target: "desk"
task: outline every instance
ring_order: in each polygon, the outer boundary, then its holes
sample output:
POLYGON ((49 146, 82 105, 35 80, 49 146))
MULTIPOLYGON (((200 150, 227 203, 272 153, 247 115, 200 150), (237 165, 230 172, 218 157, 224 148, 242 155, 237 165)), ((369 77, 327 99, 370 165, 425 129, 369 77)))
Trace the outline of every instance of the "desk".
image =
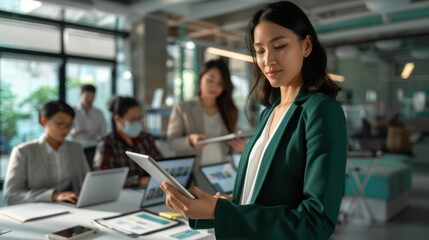
POLYGON ((354 209, 354 204, 358 197, 362 200, 363 206, 369 218, 370 222, 375 222, 374 215, 367 201, 366 197, 364 193, 365 188, 374 170, 377 159, 381 156, 382 152, 362 151, 357 152, 349 152, 348 155, 347 167, 347 172, 350 173, 351 179, 356 185, 358 189, 353 195, 343 218, 346 218, 353 213, 354 209), (368 167, 363 167, 353 164, 353 158, 362 158, 366 159, 371 162, 368 167), (360 179, 357 174, 360 172, 363 172, 364 176, 363 180, 360 179))
MULTIPOLYGON (((142 198, 142 193, 129 189, 124 189, 117 201, 113 202, 96 205, 83 208, 76 208, 63 205, 58 205, 64 208, 68 208, 70 213, 52 217, 22 223, 12 220, 6 216, 0 215, 0 224, 1 228, 10 230, 12 231, 0 236, 0 239, 45 239, 45 235, 49 233, 70 227, 74 225, 81 224, 93 225, 92 220, 95 219, 116 215, 120 213, 134 211, 140 209, 139 205, 142 198)), ((174 239, 170 235, 190 230, 188 224, 181 224, 179 226, 159 232, 140 237, 139 239, 174 239)), ((101 226, 96 226, 100 229, 98 233, 84 239, 104 239, 102 240, 133 239, 115 231, 101 226)), ((215 239, 214 234, 207 234, 207 230, 202 230, 191 238, 180 238, 185 240, 192 239, 215 239), (200 238, 197 237, 200 233, 200 238)), ((161 211, 166 210, 166 205, 158 205, 147 209, 154 211, 161 211)))

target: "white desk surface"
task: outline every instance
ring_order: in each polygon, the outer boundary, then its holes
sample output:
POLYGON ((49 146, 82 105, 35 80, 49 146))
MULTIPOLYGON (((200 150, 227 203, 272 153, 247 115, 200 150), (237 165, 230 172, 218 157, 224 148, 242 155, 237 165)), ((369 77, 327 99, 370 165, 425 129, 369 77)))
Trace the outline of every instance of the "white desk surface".
MULTIPOLYGON (((140 202, 142 198, 142 193, 130 189, 126 189, 121 192, 120 198, 116 201, 82 208, 76 208, 56 203, 51 204, 56 204, 60 207, 69 209, 69 213, 52 217, 21 223, 0 214, 0 223, 1 229, 6 229, 11 231, 0 236, 0 239, 12 239, 16 240, 31 239, 45 239, 46 234, 70 227, 79 224, 94 225, 92 220, 105 217, 117 215, 121 213, 134 211, 140 209, 140 202)), ((140 237, 137 239, 177 239, 169 236, 170 235, 190 230, 188 224, 181 224, 179 226, 159 232, 140 237)), ((101 239, 105 240, 116 239, 134 239, 102 226, 96 225, 99 229, 97 234, 84 238, 85 239, 101 239)), ((201 230, 190 238, 180 238, 184 240, 197 239, 215 239, 214 233, 207 235, 207 231, 201 230)), ((159 206, 149 207, 149 210, 157 212, 168 210, 164 204, 159 206)), ((8 207, 2 207, 1 210, 8 207)))

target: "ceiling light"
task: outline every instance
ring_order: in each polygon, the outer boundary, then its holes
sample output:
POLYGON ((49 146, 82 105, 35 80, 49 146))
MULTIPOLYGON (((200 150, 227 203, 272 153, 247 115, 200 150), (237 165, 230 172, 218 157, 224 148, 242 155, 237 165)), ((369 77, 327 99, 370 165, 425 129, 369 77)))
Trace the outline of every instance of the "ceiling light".
POLYGON ((27 13, 31 12, 36 9, 40 7, 43 4, 39 1, 29 0, 21 0, 21 9, 23 13, 27 13))
POLYGON ((415 66, 413 62, 409 63, 405 64, 405 65, 401 74, 401 77, 404 79, 408 79, 413 70, 415 66))
POLYGON ((126 81, 127 80, 131 79, 132 75, 133 74, 129 71, 124 71, 123 73, 123 77, 126 81))
POLYGON ((243 61, 252 62, 253 62, 253 58, 249 55, 239 53, 225 50, 217 48, 210 47, 206 49, 207 52, 216 55, 226 57, 243 61))
POLYGON ((345 77, 343 76, 331 73, 328 73, 328 75, 330 78, 331 79, 334 81, 340 82, 344 82, 345 81, 345 77))
POLYGON ((195 44, 195 43, 191 41, 187 41, 185 44, 185 48, 190 49, 190 50, 194 49, 196 45, 195 44))

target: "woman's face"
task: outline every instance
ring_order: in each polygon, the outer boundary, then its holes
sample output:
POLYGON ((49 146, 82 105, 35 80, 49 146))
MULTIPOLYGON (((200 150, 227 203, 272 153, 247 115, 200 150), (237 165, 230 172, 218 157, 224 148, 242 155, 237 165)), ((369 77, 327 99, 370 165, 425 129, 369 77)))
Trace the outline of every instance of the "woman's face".
POLYGON ((134 106, 130 108, 129 108, 127 112, 124 114, 122 118, 117 115, 115 117, 116 125, 118 129, 118 130, 122 131, 125 127, 125 122, 128 121, 130 122, 141 121, 142 117, 141 110, 139 106, 134 106))
POLYGON ((71 128, 73 123, 73 118, 68 114, 63 112, 59 112, 55 114, 50 118, 50 119, 45 122, 44 126, 46 135, 47 135, 51 138, 59 142, 63 142, 64 140, 68 134, 71 128))
POLYGON ((212 68, 211 68, 202 76, 200 84, 201 96, 203 98, 212 98, 216 99, 219 95, 221 95, 224 89, 223 82, 223 80, 219 69, 214 67, 212 68))
POLYGON ((304 59, 307 56, 311 53, 311 41, 309 36, 302 40, 292 31, 277 24, 267 21, 263 21, 256 26, 254 32, 254 48, 255 48, 257 64, 268 80, 273 87, 287 86, 302 80, 301 71, 304 59))

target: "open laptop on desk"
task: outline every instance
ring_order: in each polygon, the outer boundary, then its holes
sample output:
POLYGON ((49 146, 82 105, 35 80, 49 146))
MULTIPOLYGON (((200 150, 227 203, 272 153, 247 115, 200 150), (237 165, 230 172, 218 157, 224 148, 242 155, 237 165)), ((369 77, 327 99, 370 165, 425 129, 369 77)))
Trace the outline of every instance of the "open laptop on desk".
MULTIPOLYGON (((189 156, 185 156, 166 158, 156 160, 159 165, 163 168, 167 170, 176 180, 186 188, 187 188, 190 182, 190 177, 192 173, 192 169, 196 159, 195 155, 191 155, 189 156)), ((160 187, 160 183, 151 177, 146 188, 146 191, 144 192, 142 201, 140 205, 142 209, 143 208, 159 204, 163 204, 165 201, 165 194, 160 187)))
POLYGON ((234 187, 236 175, 237 173, 236 169, 231 162, 225 162, 221 163, 218 163, 204 166, 200 166, 200 170, 202 174, 206 179, 213 189, 217 192, 228 194, 232 193, 234 187))
POLYGON ((114 201, 118 198, 123 187, 129 170, 127 166, 122 168, 118 168, 105 170, 101 170, 92 172, 87 172, 76 204, 71 203, 67 202, 60 202, 70 206, 78 207, 78 208, 105 202, 114 201))

